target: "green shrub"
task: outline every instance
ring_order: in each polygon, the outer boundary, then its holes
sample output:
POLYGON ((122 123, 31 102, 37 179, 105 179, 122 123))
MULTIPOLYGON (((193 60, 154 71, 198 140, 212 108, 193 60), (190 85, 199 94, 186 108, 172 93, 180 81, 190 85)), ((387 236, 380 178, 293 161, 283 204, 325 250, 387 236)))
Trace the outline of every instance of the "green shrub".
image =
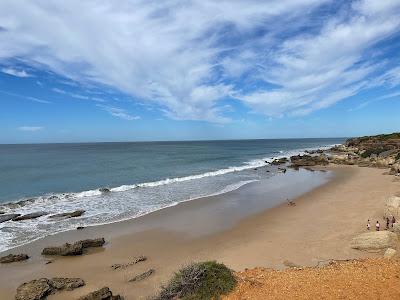
POLYGON ((399 152, 396 157, 395 160, 396 161, 400 160, 400 152, 399 152))
POLYGON ((231 270, 224 265, 213 261, 206 261, 208 262, 193 263, 183 268, 176 273, 166 287, 162 287, 160 294, 156 299, 159 300, 169 300, 178 298, 185 300, 204 300, 219 299, 221 295, 226 294, 234 288, 236 284, 236 280, 231 270))
POLYGON ((386 149, 378 148, 374 149, 368 149, 363 152, 360 156, 363 158, 367 158, 371 156, 372 154, 376 154, 378 155, 382 152, 386 151, 386 149))

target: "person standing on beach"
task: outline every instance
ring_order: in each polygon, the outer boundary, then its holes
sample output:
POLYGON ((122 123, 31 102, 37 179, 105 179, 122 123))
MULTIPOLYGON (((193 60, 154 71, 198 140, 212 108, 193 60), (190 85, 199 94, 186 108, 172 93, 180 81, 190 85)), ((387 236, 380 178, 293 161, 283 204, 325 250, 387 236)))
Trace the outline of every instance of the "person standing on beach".
POLYGON ((379 231, 380 229, 380 224, 378 220, 376 223, 376 231, 379 231))
POLYGON ((393 229, 393 225, 396 221, 395 217, 393 215, 392 220, 392 225, 391 225, 393 229))
POLYGON ((386 230, 389 230, 390 221, 388 217, 386 219, 386 230))
POLYGON ((370 220, 368 218, 367 226, 367 230, 370 230, 371 226, 370 224, 370 220))

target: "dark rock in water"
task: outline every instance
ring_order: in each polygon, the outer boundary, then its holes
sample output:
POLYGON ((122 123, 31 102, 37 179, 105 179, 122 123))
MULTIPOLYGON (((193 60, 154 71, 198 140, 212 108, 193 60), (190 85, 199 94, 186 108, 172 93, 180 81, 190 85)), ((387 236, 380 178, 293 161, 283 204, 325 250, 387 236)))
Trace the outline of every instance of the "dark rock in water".
POLYGON ((49 216, 49 218, 69 218, 78 217, 84 214, 85 212, 85 210, 76 210, 78 211, 63 213, 57 214, 49 216))
POLYGON ((21 221, 30 219, 34 219, 48 214, 47 212, 34 212, 36 213, 25 214, 27 215, 18 216, 12 219, 14 221, 21 221))
POLYGON ((79 300, 123 300, 123 298, 119 295, 117 295, 113 296, 112 293, 108 287, 104 287, 87 295, 79 298, 79 300))
POLYGON ((66 243, 65 245, 52 247, 47 247, 42 250, 42 255, 54 255, 69 256, 73 256, 80 255, 83 253, 83 249, 82 244, 72 244, 66 243))
POLYGON ((0 214, 5 214, 5 212, 4 211, 0 211, 0 214))
POLYGON ((26 254, 9 254, 9 255, 1 257, 0 259, 0 263, 9 263, 21 261, 29 259, 29 256, 26 254))
POLYGON ((129 280, 127 281, 130 282, 135 282, 143 280, 147 278, 152 275, 155 271, 154 269, 149 269, 149 270, 136 276, 129 280))
POLYGON ((284 157, 279 159, 275 159, 270 163, 273 165, 279 165, 284 164, 289 161, 288 160, 286 157, 284 157))
POLYGON ((81 230, 85 228, 86 227, 80 226, 79 226, 75 229, 80 230, 81 230))
POLYGON ((109 188, 101 188, 98 190, 102 193, 110 193, 111 192, 109 188))
POLYGON ((96 239, 89 239, 78 241, 73 244, 71 244, 67 243, 61 246, 51 247, 47 247, 42 250, 42 255, 51 255, 70 256, 74 256, 83 254, 83 249, 93 247, 99 247, 104 246, 105 242, 104 238, 98 238, 96 239))
POLYGON ((54 293, 59 290, 72 290, 85 285, 84 281, 79 278, 55 278, 49 279, 45 278, 41 278, 25 283, 24 283, 17 288, 17 292, 15 298, 17 300, 42 300, 46 299, 49 295, 54 293))
POLYGON ((2 223, 13 219, 19 216, 21 216, 21 214, 3 214, 5 215, 0 215, 0 223, 2 223))

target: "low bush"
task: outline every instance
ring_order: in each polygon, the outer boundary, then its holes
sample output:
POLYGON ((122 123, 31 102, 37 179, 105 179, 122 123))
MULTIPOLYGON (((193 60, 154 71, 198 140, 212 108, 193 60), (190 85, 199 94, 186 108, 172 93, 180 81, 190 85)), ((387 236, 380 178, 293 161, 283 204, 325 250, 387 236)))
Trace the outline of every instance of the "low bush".
POLYGON ((395 160, 396 161, 400 160, 400 152, 399 152, 396 157, 395 160))
POLYGON ((374 149, 368 149, 363 152, 360 156, 363 158, 367 158, 371 156, 373 154, 379 155, 381 153, 385 151, 386 151, 386 149, 378 148, 374 149))
POLYGON ((214 261, 208 261, 206 262, 194 263, 187 266, 178 271, 167 285, 163 287, 158 297, 155 298, 158 300, 169 300, 173 299, 194 300, 204 300, 219 299, 221 295, 226 294, 234 288, 236 284, 236 280, 231 270, 223 264, 218 263, 214 261))

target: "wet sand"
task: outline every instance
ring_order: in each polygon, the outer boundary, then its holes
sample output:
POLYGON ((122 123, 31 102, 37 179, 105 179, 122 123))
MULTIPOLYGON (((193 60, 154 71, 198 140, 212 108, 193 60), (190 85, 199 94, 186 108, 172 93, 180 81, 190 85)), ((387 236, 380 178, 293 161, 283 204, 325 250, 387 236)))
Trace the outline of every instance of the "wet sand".
POLYGON ((120 294, 129 299, 143 299, 156 293, 158 288, 181 266, 192 261, 214 259, 225 263, 236 271, 257 266, 283 268, 283 260, 289 260, 302 265, 315 265, 320 260, 377 256, 350 249, 349 242, 357 234, 365 231, 366 220, 382 220, 383 206, 385 198, 400 191, 400 182, 393 182, 393 177, 381 175, 385 170, 343 166, 329 167, 330 172, 290 171, 285 174, 279 174, 271 179, 250 184, 230 193, 187 202, 132 220, 61 233, 9 251, 14 253, 25 252, 33 257, 29 261, 0 266, 0 299, 13 299, 16 287, 23 282, 42 277, 80 277, 86 281, 86 286, 71 292, 64 292, 53 295, 48 299, 74 299, 91 291, 108 285, 115 294, 120 294), (50 264, 45 264, 46 259, 40 255, 41 249, 46 246, 103 236, 109 241, 103 249, 90 250, 88 254, 78 257, 53 257, 54 261, 50 264), (122 270, 112 270, 111 265, 117 263, 127 263, 132 257, 146 255, 149 260, 122 270), (142 282, 128 283, 128 279, 151 268, 156 269, 155 274, 142 282), (297 206, 288 206, 285 202, 287 198, 294 199, 297 206))

